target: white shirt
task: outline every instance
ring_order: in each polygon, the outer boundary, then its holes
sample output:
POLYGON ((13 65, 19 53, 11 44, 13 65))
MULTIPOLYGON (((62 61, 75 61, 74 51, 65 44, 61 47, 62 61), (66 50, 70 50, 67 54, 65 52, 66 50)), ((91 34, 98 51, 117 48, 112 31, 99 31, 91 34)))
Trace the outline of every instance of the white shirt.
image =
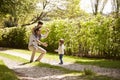
POLYGON ((64 54, 64 51, 65 47, 63 43, 62 45, 58 47, 58 54, 64 54))
MULTIPOLYGON (((32 46, 30 45, 37 47, 38 47, 38 43, 37 40, 39 40, 39 37, 35 37, 35 35, 31 34, 30 39, 29 37, 29 42, 28 46, 32 46)), ((41 34, 41 38, 44 38, 45 36, 41 34)))

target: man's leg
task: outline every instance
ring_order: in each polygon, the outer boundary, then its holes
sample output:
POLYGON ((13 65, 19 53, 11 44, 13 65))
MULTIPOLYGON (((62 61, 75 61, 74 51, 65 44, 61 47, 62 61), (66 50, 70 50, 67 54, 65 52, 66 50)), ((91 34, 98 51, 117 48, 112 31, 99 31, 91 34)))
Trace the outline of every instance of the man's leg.
POLYGON ((36 50, 32 45, 29 49, 32 51, 32 55, 31 56, 30 62, 34 62, 33 61, 35 54, 36 50))
POLYGON ((38 47, 37 52, 38 52, 42 53, 40 55, 36 60, 36 61, 40 61, 46 53, 46 50, 40 47, 38 47))

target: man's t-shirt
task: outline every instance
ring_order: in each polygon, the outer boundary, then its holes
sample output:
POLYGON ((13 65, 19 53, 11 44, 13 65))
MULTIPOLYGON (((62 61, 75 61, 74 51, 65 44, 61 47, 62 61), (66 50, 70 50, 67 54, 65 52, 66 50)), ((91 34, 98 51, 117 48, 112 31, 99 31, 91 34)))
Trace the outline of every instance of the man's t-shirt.
MULTIPOLYGON (((29 43, 28 46, 34 46, 38 47, 39 42, 38 44, 37 40, 41 39, 40 38, 39 36, 36 36, 33 34, 32 33, 29 39, 29 43)), ((41 33, 41 38, 44 38, 46 36, 42 34, 41 33)))

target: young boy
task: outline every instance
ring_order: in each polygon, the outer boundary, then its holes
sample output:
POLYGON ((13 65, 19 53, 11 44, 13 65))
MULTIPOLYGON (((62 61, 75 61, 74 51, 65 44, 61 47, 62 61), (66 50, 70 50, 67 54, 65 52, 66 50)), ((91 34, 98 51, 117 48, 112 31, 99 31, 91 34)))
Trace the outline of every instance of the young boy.
POLYGON ((65 46, 64 45, 64 39, 60 39, 59 41, 59 45, 58 50, 55 50, 57 53, 58 51, 60 62, 59 64, 62 65, 63 63, 63 58, 65 46))

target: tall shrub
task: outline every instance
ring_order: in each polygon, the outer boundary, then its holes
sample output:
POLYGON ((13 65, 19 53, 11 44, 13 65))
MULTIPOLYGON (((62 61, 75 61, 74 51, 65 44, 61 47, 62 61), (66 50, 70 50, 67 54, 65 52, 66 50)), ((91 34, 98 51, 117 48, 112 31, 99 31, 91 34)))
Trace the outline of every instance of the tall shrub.
POLYGON ((0 37, 1 38, 0 41, 0 46, 5 47, 19 48, 27 48, 28 41, 28 37, 26 35, 26 28, 23 28, 20 27, 16 28, 10 28, 3 30, 3 32, 0 37))

